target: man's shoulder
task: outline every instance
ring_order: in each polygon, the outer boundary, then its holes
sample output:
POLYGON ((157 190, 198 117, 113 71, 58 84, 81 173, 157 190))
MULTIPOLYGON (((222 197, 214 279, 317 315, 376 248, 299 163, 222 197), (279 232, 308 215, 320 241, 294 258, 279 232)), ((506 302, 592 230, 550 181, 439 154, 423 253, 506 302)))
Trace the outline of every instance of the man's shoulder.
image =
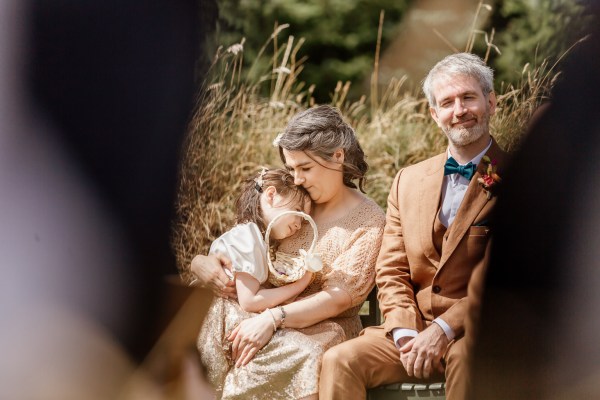
POLYGON ((444 152, 411 165, 405 167, 399 171, 399 174, 415 176, 425 175, 429 175, 434 173, 440 169, 444 164, 447 154, 448 153, 444 152))

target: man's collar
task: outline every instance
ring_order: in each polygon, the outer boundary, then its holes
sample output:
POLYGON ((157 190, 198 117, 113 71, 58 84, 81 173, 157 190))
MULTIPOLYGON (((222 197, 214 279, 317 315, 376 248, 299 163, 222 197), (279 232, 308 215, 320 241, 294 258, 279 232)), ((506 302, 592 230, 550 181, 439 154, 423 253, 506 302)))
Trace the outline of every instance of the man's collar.
MULTIPOLYGON (((490 140, 488 144, 485 149, 469 161, 476 165, 480 162, 483 157, 492 145, 492 139, 490 136, 490 140)), ((447 158, 453 157, 452 156, 451 152, 450 154, 450 149, 448 146, 447 153, 447 158)), ((460 165, 464 165, 468 164, 468 162, 464 164, 460 164, 460 165)))

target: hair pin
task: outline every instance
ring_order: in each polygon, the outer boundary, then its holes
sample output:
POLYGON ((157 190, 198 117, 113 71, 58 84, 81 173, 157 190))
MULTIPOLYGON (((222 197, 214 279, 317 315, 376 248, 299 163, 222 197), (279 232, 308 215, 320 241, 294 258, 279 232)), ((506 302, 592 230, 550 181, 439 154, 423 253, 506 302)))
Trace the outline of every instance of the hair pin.
POLYGON ((268 170, 267 168, 263 167, 258 177, 254 179, 255 185, 255 189, 260 193, 262 193, 263 179, 264 176, 268 170))
POLYGON ((279 144, 284 134, 284 132, 280 132, 273 141, 272 143, 274 147, 279 147, 279 144))

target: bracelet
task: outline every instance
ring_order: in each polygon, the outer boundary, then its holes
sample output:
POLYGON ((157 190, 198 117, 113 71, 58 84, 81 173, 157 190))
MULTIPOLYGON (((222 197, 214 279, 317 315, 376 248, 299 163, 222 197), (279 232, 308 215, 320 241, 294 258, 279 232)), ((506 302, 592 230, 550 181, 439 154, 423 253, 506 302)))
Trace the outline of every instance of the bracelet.
POLYGON ((266 311, 268 311, 272 318, 273 322, 273 332, 276 332, 277 330, 276 320, 273 313, 272 313, 271 309, 267 308, 266 311))
POLYGON ((285 328, 285 323, 286 313, 283 307, 284 306, 278 306, 278 308, 281 312, 281 320, 279 328, 285 328))

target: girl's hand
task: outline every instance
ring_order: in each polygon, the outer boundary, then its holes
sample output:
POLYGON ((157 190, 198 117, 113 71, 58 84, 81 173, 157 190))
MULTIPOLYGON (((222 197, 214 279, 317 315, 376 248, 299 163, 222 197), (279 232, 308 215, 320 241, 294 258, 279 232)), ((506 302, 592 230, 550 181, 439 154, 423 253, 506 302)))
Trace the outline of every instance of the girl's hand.
POLYGON ((272 318, 268 311, 264 312, 254 317, 242 321, 232 332, 226 340, 233 341, 232 348, 232 358, 235 362, 235 366, 238 367, 245 365, 250 362, 259 350, 267 344, 274 334, 273 329, 273 323, 272 318))

